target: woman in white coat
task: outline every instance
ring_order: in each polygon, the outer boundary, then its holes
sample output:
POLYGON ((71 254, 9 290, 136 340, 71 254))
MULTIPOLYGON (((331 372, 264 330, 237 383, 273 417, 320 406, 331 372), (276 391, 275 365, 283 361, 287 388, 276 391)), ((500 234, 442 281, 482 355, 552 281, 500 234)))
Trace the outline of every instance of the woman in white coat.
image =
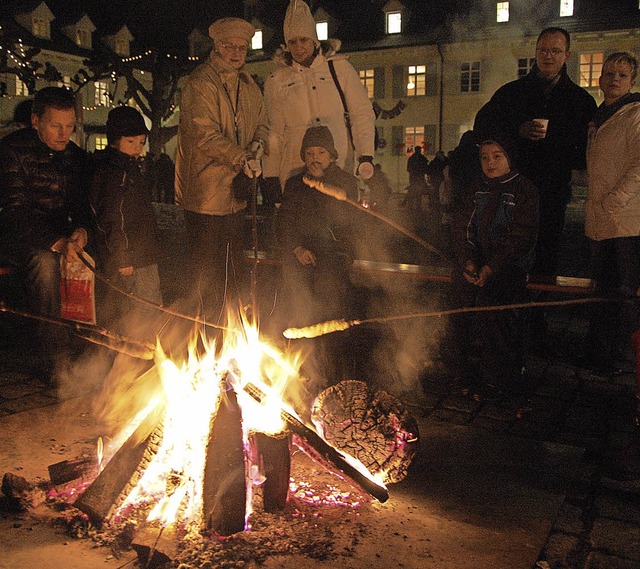
POLYGON ((337 164, 350 173, 354 171, 354 165, 358 162, 358 173, 365 179, 373 174, 373 161, 375 128, 374 124, 375 118, 371 103, 356 71, 344 55, 336 55, 340 42, 336 40, 320 43, 317 38, 315 23, 307 5, 303 0, 291 0, 285 17, 284 30, 286 48, 275 55, 281 65, 267 78, 264 93, 270 131, 267 156, 264 161, 263 174, 265 178, 278 178, 283 189, 287 179, 303 166, 300 156, 300 150, 304 134, 309 127, 327 126, 332 133, 338 154, 337 164), (349 117, 350 130, 345 121, 344 106, 337 86, 330 69, 330 61, 334 68, 337 80, 343 93, 349 117))
POLYGON ((611 55, 605 61, 599 82, 604 98, 590 125, 587 155, 588 191, 585 207, 585 233, 592 241, 593 276, 602 294, 619 297, 622 302, 612 305, 598 305, 590 326, 588 351, 598 362, 593 362, 605 375, 618 371, 619 358, 624 347, 619 340, 623 338, 627 343, 631 333, 640 348, 640 313, 636 296, 640 283, 640 94, 630 92, 635 83, 638 69, 638 60, 629 53, 619 52, 611 55))

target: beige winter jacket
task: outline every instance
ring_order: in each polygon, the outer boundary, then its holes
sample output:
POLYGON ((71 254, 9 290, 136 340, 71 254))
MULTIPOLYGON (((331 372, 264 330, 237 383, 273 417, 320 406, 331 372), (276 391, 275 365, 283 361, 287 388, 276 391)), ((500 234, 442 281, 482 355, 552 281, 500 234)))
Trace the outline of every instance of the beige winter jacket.
POLYGON ((176 160, 176 202, 185 209, 197 213, 215 215, 228 215, 246 207, 246 202, 234 199, 230 184, 237 173, 253 140, 267 140, 266 114, 260 89, 244 67, 238 72, 212 51, 206 62, 197 67, 189 77, 182 91, 176 160), (237 94, 237 139, 234 115, 237 94))
POLYGON ((592 123, 589 127, 589 137, 587 153, 588 193, 585 208, 585 232, 588 237, 597 241, 619 237, 640 236, 640 102, 633 102, 624 106, 597 129, 592 123))
POLYGON ((265 100, 269 121, 269 155, 265 158, 264 177, 279 177, 283 188, 286 181, 303 163, 300 156, 301 143, 305 132, 310 126, 326 126, 331 130, 338 155, 337 164, 351 174, 354 170, 354 157, 350 147, 344 116, 344 107, 329 68, 328 61, 333 59, 337 76, 345 96, 349 112, 355 149, 355 158, 374 155, 375 116, 369 99, 357 72, 344 56, 334 54, 340 43, 334 41, 326 44, 329 51, 317 55, 310 67, 304 67, 294 61, 289 64, 282 63, 267 79, 265 86, 265 100))

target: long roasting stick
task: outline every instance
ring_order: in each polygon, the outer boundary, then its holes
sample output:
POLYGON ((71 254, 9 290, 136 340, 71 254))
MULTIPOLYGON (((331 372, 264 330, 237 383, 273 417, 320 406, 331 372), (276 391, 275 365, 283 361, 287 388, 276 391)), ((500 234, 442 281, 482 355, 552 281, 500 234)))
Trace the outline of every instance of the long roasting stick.
POLYGON ((343 331, 355 326, 374 323, 378 324, 417 318, 441 317, 455 314, 504 310, 558 306, 608 302, 619 302, 619 299, 595 297, 558 301, 533 302, 488 306, 477 306, 435 311, 380 317, 358 320, 332 320, 305 327, 284 329, 283 336, 288 339, 314 338, 334 332, 343 331))
MULTIPOLYGON (((351 479, 372 496, 381 502, 386 502, 389 496, 387 488, 366 475, 348 461, 342 453, 324 440, 312 429, 308 427, 293 415, 281 408, 281 417, 291 430, 295 434, 323 459, 327 461, 351 479)), ((245 391, 258 402, 262 402, 266 394, 250 382, 243 387, 245 391)), ((306 454, 309 449, 301 448, 306 454)), ((310 457, 317 459, 314 455, 310 457)))

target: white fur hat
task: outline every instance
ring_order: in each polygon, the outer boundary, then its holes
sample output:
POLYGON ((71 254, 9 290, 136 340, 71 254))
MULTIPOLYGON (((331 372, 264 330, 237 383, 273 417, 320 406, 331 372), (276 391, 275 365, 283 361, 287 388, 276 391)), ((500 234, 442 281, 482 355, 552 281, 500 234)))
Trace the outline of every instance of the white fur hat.
POLYGON ((256 30, 253 25, 246 21, 240 18, 230 17, 226 17, 217 20, 210 25, 209 30, 209 36, 214 40, 227 40, 234 37, 245 39, 249 44, 256 30))
POLYGON ((284 26, 284 37, 286 44, 291 38, 302 37, 312 38, 317 45, 318 39, 316 31, 316 25, 309 7, 304 0, 291 0, 285 15, 284 26))

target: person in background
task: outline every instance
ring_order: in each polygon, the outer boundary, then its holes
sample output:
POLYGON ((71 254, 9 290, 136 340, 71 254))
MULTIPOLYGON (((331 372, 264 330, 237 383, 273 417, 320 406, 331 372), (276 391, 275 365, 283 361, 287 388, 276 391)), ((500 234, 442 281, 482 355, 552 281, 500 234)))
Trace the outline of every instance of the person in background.
POLYGON ((415 145, 413 154, 407 159, 407 171, 409 175, 409 182, 408 193, 406 198, 406 202, 408 206, 412 211, 421 212, 422 208, 421 204, 422 196, 426 191, 427 187, 427 182, 426 177, 429 165, 428 159, 423 155, 421 145, 415 145))
MULTIPOLYGON (((599 82, 604 98, 590 125, 587 157, 588 175, 588 191, 585 206, 585 233, 592 243, 592 257, 593 275, 598 288, 603 294, 629 300, 619 304, 595 306, 593 311, 586 353, 592 354, 591 364, 601 372, 612 374, 619 368, 619 361, 625 345, 621 340, 627 341, 633 331, 640 328, 640 315, 635 297, 640 285, 640 93, 631 93, 638 71, 638 60, 630 53, 618 52, 610 55, 605 61, 599 82)), ((633 338, 640 336, 638 331, 633 338)))
MULTIPOLYGON (((463 195, 455 212, 452 230, 452 247, 459 268, 453 270, 451 292, 453 307, 492 306, 523 302, 527 296, 527 274, 533 264, 535 243, 538 231, 538 194, 534 185, 517 171, 515 164, 516 153, 509 140, 496 137, 481 142, 479 153, 484 178, 470 191, 463 195)), ((460 382, 460 392, 477 400, 505 402, 522 393, 524 313, 513 309, 476 313, 454 315, 451 320, 453 359, 453 367, 460 382), (477 359, 480 365, 477 371, 472 363, 477 359), (475 339, 479 348, 475 354, 475 339)))
POLYGON ((303 0, 291 0, 285 16, 284 27, 285 49, 275 53, 279 66, 267 79, 265 86, 265 98, 270 128, 268 150, 264 165, 265 183, 279 190, 277 178, 282 189, 291 175, 304 166, 300 156, 300 149, 305 132, 312 126, 327 126, 333 135, 338 155, 337 164, 348 173, 354 173, 354 162, 358 164, 357 174, 365 180, 373 176, 373 164, 375 129, 373 108, 357 72, 345 57, 337 54, 340 44, 336 39, 321 43, 317 38, 315 23, 308 6, 303 0), (345 123, 345 104, 349 125, 345 123), (344 97, 344 105, 339 89, 344 97))
MULTIPOLYGON (((90 202, 96 221, 96 236, 97 266, 115 284, 136 296, 162 305, 158 262, 160 247, 155 213, 152 204, 151 190, 153 181, 147 158, 142 155, 149 132, 143 117, 134 107, 120 106, 109 111, 106 126, 108 148, 94 154, 92 178, 90 185, 90 202)), ((124 304, 118 301, 120 316, 126 316, 128 321, 147 324, 157 314, 151 309, 145 309, 143 305, 125 300, 124 304)))
POLYGON ((259 161, 267 138, 266 114, 260 89, 245 66, 246 55, 256 28, 240 18, 222 18, 213 23, 208 30, 214 46, 207 60, 196 68, 187 79, 182 92, 176 163, 176 203, 184 209, 189 248, 190 274, 202 309, 207 316, 218 320, 229 293, 242 296, 244 284, 242 252, 244 212, 247 206, 247 195, 243 192, 234 193, 234 187, 243 188, 261 173, 259 161))
MULTIPOLYGON (((46 87, 37 92, 33 101, 30 127, 17 130, 0 140, 0 246, 3 258, 12 262, 24 273, 30 310, 42 316, 61 317, 60 278, 60 257, 64 256, 68 262, 79 262, 78 254, 88 243, 92 220, 87 191, 87 154, 70 140, 76 127, 75 97, 66 88, 46 87)), ((44 379, 53 383, 57 372, 69 362, 69 336, 63 327, 42 325, 38 329, 38 341, 35 347, 39 367, 44 379)))

